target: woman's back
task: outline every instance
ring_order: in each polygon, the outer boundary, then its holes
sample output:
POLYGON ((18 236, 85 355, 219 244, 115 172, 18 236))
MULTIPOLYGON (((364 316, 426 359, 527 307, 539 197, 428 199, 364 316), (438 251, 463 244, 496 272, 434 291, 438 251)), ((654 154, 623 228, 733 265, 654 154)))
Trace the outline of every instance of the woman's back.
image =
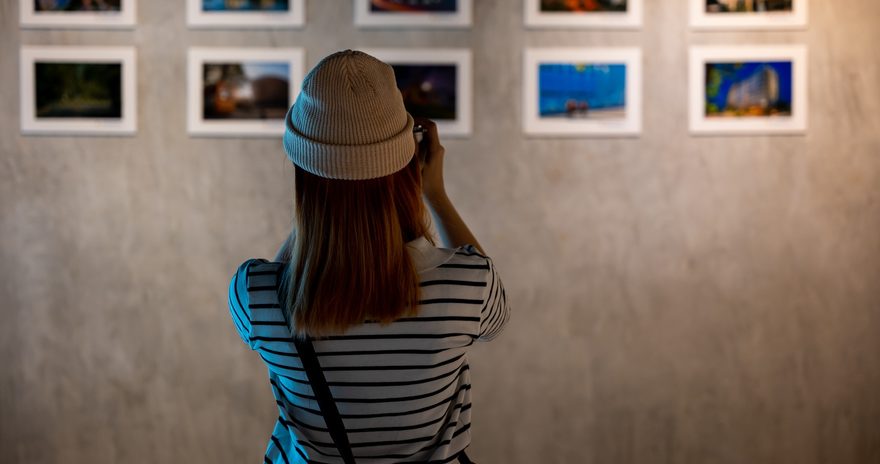
MULTIPOLYGON (((466 352, 473 342, 489 340, 498 334, 507 322, 509 312, 503 288, 491 260, 470 247, 449 250, 436 248, 423 238, 409 243, 407 247, 419 272, 421 295, 417 314, 386 325, 368 321, 341 334, 324 337, 313 342, 318 359, 345 427, 354 457, 371 463, 412 462, 451 462, 470 442, 470 378, 466 352)), ((279 290, 285 264, 251 259, 242 265, 230 284, 230 308, 233 320, 243 340, 260 355, 270 371, 270 380, 279 410, 279 419, 269 443, 265 462, 302 462, 338 463, 342 461, 330 435, 293 342, 293 332, 280 303, 279 290)))
POLYGON ((280 413, 263 461, 273 463, 325 463, 470 462, 464 450, 470 443, 470 378, 466 352, 474 341, 492 339, 505 325, 509 312, 502 284, 492 264, 446 194, 443 178, 444 147, 440 143, 435 122, 408 114, 390 66, 364 53, 348 50, 325 57, 304 79, 301 91, 285 119, 284 150, 294 167, 294 227, 274 261, 250 260, 241 265, 229 288, 229 307, 240 336, 265 362, 280 413), (435 248, 429 240, 428 209, 446 249, 435 248))

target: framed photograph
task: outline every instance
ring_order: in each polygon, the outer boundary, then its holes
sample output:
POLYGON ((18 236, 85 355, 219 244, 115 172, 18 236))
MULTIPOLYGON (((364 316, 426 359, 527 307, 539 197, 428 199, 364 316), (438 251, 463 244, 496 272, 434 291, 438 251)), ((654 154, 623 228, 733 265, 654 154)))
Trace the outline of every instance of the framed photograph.
POLYGON ((808 0, 690 0, 691 18, 692 26, 697 29, 789 29, 806 28, 808 19, 808 0))
POLYGON ((392 66, 408 112, 415 117, 423 117, 431 119, 437 123, 438 131, 442 136, 465 137, 472 133, 472 52, 467 49, 443 49, 426 48, 422 49, 377 49, 364 51, 392 66))
POLYGON ((807 129, 808 96, 807 79, 807 48, 801 45, 724 47, 694 46, 690 52, 690 131, 697 134, 779 134, 802 133, 807 129))
POLYGON ((136 14, 136 0, 19 0, 20 22, 23 27, 44 28, 129 28, 135 26, 136 14))
POLYGON ((193 135, 212 136, 282 136, 284 132, 284 119, 300 88, 304 74, 304 51, 298 48, 204 48, 198 47, 189 49, 188 60, 188 132, 193 135))
POLYGON ((134 134, 136 130, 137 107, 136 86, 136 53, 133 47, 22 46, 20 53, 20 95, 21 131, 25 134, 67 135, 74 134, 95 135, 134 134))
POLYGON ((187 18, 188 26, 196 28, 295 28, 305 26, 305 0, 187 0, 187 18))
POLYGON ((608 29, 634 29, 640 27, 642 23, 642 0, 525 0, 525 22, 527 27, 548 28, 585 28, 608 29))
POLYGON ((463 28, 470 27, 472 23, 473 0, 354 0, 355 10, 354 15, 356 25, 364 27, 407 27, 430 28, 463 28))
POLYGON ((638 135, 641 131, 642 119, 642 64, 641 51, 636 47, 615 48, 532 48, 525 51, 523 120, 525 134, 579 137, 606 137, 638 135))

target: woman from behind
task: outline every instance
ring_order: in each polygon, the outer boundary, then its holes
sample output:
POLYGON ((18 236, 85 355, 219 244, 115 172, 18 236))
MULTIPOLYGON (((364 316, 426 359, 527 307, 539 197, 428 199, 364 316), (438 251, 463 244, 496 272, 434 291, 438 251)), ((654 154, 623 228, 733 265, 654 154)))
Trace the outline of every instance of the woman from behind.
POLYGON ((414 119, 406 112, 391 67, 362 52, 344 51, 326 57, 306 76, 301 93, 287 115, 284 148, 295 167, 295 220, 293 231, 273 261, 253 259, 241 264, 228 289, 231 317, 244 343, 257 352, 267 367, 279 414, 263 461, 274 463, 328 463, 469 462, 464 451, 470 443, 471 403, 467 350, 476 341, 489 341, 501 331, 510 316, 504 290, 495 268, 446 196, 442 174, 444 151, 432 121, 418 120, 426 130, 420 144, 414 139, 414 119), (445 248, 435 247, 429 236, 427 202, 445 248))

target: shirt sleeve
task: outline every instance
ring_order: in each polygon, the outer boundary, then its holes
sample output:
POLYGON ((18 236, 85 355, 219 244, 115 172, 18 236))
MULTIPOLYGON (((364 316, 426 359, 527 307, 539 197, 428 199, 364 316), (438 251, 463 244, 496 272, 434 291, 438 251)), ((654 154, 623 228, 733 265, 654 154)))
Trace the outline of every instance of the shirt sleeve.
POLYGON ((479 341, 490 341, 499 335, 507 324, 509 320, 510 312, 510 308, 507 302, 504 286, 491 258, 486 257, 486 261, 488 266, 487 289, 486 297, 480 315, 480 328, 479 341))
POLYGON ((228 292, 228 304, 231 318, 242 341, 249 345, 252 350, 254 347, 251 337, 253 329, 249 307, 249 298, 247 288, 248 272, 250 265, 256 260, 248 260, 241 265, 231 279, 228 292))

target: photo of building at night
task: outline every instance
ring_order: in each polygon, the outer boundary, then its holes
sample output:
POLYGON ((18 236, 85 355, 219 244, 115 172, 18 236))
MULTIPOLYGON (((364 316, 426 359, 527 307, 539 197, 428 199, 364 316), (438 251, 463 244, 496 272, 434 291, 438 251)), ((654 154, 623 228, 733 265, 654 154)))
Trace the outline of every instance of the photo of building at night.
POLYGON ((793 79, 792 62, 745 62, 741 63, 706 63, 706 117, 727 117, 731 118, 754 117, 790 116, 792 111, 793 79))

